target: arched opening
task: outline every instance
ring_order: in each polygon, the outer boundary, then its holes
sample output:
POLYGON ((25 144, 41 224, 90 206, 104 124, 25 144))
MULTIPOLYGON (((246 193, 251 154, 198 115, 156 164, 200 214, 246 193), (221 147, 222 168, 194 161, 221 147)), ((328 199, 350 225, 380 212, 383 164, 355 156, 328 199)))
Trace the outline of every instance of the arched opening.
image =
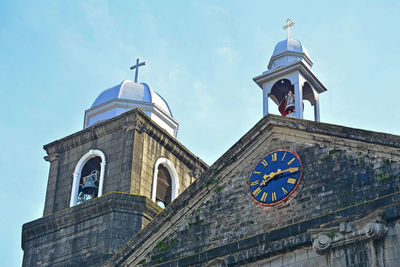
POLYGON ((165 208, 165 206, 169 204, 171 201, 172 184, 171 177, 167 168, 160 164, 158 167, 157 181, 156 198, 156 203, 162 207, 165 208))
MULTIPOLYGON (((267 107, 273 103, 277 105, 277 109, 272 109, 271 113, 275 114, 279 114, 283 116, 294 117, 300 116, 301 118, 306 119, 319 121, 319 103, 318 96, 309 82, 305 81, 301 86, 300 92, 302 96, 302 109, 301 114, 297 114, 295 107, 296 107, 295 100, 298 98, 295 94, 295 87, 289 79, 280 79, 274 83, 269 92, 268 97, 271 101, 267 101, 270 103, 266 103, 267 107)), ((269 112, 268 109, 266 114, 269 112)))
POLYGON ((179 188, 179 182, 177 174, 175 169, 171 162, 165 158, 159 158, 156 162, 154 166, 153 182, 152 189, 152 200, 156 202, 160 207, 164 208, 173 200, 177 197, 179 188))
POLYGON ((80 204, 88 200, 98 197, 98 192, 100 179, 101 159, 98 155, 96 157, 89 159, 83 167, 81 172, 80 179, 78 194, 77 199, 77 204, 80 204))
POLYGON ((291 84, 290 80, 286 79, 281 79, 275 83, 271 89, 270 97, 275 103, 278 107, 278 109, 279 113, 283 116, 287 116, 294 117, 295 115, 295 104, 294 85, 291 84))
POLYGON ((272 86, 271 91, 269 95, 271 99, 275 102, 275 104, 279 106, 279 104, 283 101, 290 90, 293 90, 294 92, 294 88, 289 79, 282 79, 278 81, 272 86))
POLYGON ((308 82, 304 82, 303 89, 303 99, 307 100, 312 104, 310 105, 315 105, 315 97, 314 92, 311 86, 308 82))
POLYGON ((75 168, 73 176, 73 182, 72 186, 70 202, 70 206, 74 206, 82 203, 88 200, 101 196, 103 192, 103 185, 105 169, 106 162, 104 153, 99 150, 90 150, 80 159, 75 168))
POLYGON ((303 94, 303 100, 309 100, 307 101, 303 101, 304 110, 303 111, 303 119, 312 120, 314 120, 314 110, 313 106, 315 106, 316 102, 315 94, 311 86, 308 82, 304 82, 304 84, 302 88, 303 94))

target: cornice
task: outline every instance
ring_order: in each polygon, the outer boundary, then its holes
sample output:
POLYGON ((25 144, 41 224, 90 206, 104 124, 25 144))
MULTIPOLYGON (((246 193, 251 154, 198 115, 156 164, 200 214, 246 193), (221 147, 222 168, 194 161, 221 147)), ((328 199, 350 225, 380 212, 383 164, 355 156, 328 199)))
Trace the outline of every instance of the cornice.
POLYGON ((111 192, 98 198, 94 199, 73 207, 64 209, 23 225, 22 230, 22 246, 31 239, 36 239, 40 236, 46 235, 60 230, 84 221, 90 220, 108 213, 122 211, 125 213, 130 213, 143 212, 143 215, 150 220, 159 214, 161 210, 154 202, 145 196, 116 192, 111 192))
POLYGON ((260 75, 253 78, 253 79, 262 90, 263 88, 263 84, 267 82, 296 71, 300 71, 315 87, 318 93, 321 93, 328 90, 326 88, 323 84, 312 71, 303 61, 297 61, 292 64, 277 68, 271 71, 267 71, 260 75))
POLYGON ((152 137, 165 147, 169 151, 186 164, 192 168, 199 168, 203 170, 208 168, 208 165, 198 157, 191 152, 165 130, 154 122, 140 109, 133 109, 122 114, 116 117, 99 123, 58 140, 55 141, 48 144, 43 147, 47 153, 46 160, 51 162, 57 160, 60 154, 64 152, 82 145, 114 132, 123 130, 127 132, 135 130, 139 134, 145 133, 152 137))

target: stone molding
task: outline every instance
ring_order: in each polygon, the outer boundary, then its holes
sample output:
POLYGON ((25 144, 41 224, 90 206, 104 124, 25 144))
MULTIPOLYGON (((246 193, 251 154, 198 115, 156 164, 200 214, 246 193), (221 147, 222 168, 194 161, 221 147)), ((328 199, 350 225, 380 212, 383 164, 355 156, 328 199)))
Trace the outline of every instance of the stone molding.
MULTIPOLYGON (((271 230, 261 234, 240 240, 235 241, 218 247, 210 248, 193 255, 175 259, 169 259, 159 264, 163 266, 222 266, 217 264, 225 264, 228 266, 240 266, 257 260, 261 258, 266 258, 284 252, 294 250, 300 247, 313 247, 313 240, 309 233, 318 230, 314 228, 322 224, 331 223, 338 223, 332 218, 343 217, 347 214, 349 221, 354 213, 354 207, 350 207, 345 209, 334 212, 315 218, 313 218, 280 228, 271 230)), ((374 213, 390 214, 388 221, 392 221, 400 218, 400 206, 398 202, 391 206, 383 207, 374 213)), ((117 261, 114 256, 102 266, 137 266, 128 260, 128 255, 119 255, 121 261, 117 261)), ((366 205, 365 210, 378 205, 383 199, 379 199, 361 205, 366 205)), ((144 267, 159 265, 154 262, 148 262, 144 267)), ((366 222, 370 220, 370 215, 360 221, 366 222)), ((330 236, 324 235, 329 238, 325 240, 325 244, 329 243, 330 236)), ((343 246, 349 242, 342 242, 343 246)), ((143 234, 143 231, 137 234, 143 234)), ((400 195, 400 193, 395 194, 400 195)))
POLYGON ((44 157, 45 161, 52 162, 53 162, 59 159, 59 153, 54 153, 50 155, 44 157))
POLYGON ((58 159, 58 155, 68 150, 75 148, 104 136, 120 130, 127 132, 135 130, 137 133, 141 134, 145 133, 147 134, 162 144, 168 150, 191 168, 200 167, 202 170, 208 168, 208 165, 192 153, 165 130, 152 121, 144 112, 139 109, 135 109, 124 113, 114 118, 99 123, 61 139, 55 141, 43 146, 48 155, 44 158, 50 162, 58 159))
POLYGON ((24 244, 39 237, 59 230, 81 222, 95 218, 107 213, 120 211, 126 213, 132 212, 130 213, 142 212, 144 216, 151 220, 160 213, 161 209, 151 200, 144 196, 130 194, 117 192, 110 192, 100 197, 66 209, 58 211, 49 215, 25 224, 22 226, 22 249, 24 249, 24 244))
MULTIPOLYGON (((378 214, 375 219, 370 219, 366 218, 348 223, 344 222, 340 223, 339 229, 337 227, 326 229, 310 230, 311 233, 316 231, 319 233, 312 234, 311 239, 313 243, 313 250, 320 255, 326 254, 328 252, 333 248, 341 247, 346 245, 364 240, 371 239, 376 240, 384 238, 387 232, 386 222, 383 218, 382 214, 378 214)), ((379 210, 378 213, 382 213, 379 210)))

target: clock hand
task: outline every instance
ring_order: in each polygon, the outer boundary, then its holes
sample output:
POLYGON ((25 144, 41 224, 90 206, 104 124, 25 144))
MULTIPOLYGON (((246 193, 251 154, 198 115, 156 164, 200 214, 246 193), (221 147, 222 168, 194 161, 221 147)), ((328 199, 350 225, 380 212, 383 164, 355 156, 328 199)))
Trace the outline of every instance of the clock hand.
POLYGON ((280 176, 278 177, 283 177, 299 171, 299 168, 297 167, 291 167, 293 168, 289 168, 285 170, 278 174, 276 174, 280 176))
POLYGON ((265 174, 263 178, 264 180, 259 184, 262 186, 264 185, 269 181, 274 178, 277 174, 281 173, 281 170, 279 169, 278 168, 277 172, 271 172, 270 174, 266 175, 265 174))
POLYGON ((264 179, 260 184, 261 186, 265 185, 265 184, 276 176, 277 176, 283 173, 289 172, 291 173, 296 172, 298 171, 298 167, 292 167, 294 168, 289 168, 285 170, 278 169, 276 172, 272 172, 268 175, 264 175, 264 179))

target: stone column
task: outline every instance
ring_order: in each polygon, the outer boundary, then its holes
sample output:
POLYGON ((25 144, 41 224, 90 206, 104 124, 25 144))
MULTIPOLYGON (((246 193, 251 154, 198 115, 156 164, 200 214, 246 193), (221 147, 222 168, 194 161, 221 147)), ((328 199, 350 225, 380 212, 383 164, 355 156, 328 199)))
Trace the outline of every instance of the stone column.
POLYGON ((302 89, 298 80, 295 84, 294 82, 294 87, 295 93, 294 91, 295 97, 295 108, 296 118, 303 119, 303 109, 302 100, 303 98, 302 89))
POLYGON ((265 116, 269 114, 269 112, 268 101, 270 88, 267 87, 269 86, 264 85, 263 88, 263 116, 265 116))
POLYGON ((315 98, 314 113, 314 120, 317 122, 321 121, 320 120, 320 115, 319 100, 319 95, 317 94, 315 94, 315 98))

